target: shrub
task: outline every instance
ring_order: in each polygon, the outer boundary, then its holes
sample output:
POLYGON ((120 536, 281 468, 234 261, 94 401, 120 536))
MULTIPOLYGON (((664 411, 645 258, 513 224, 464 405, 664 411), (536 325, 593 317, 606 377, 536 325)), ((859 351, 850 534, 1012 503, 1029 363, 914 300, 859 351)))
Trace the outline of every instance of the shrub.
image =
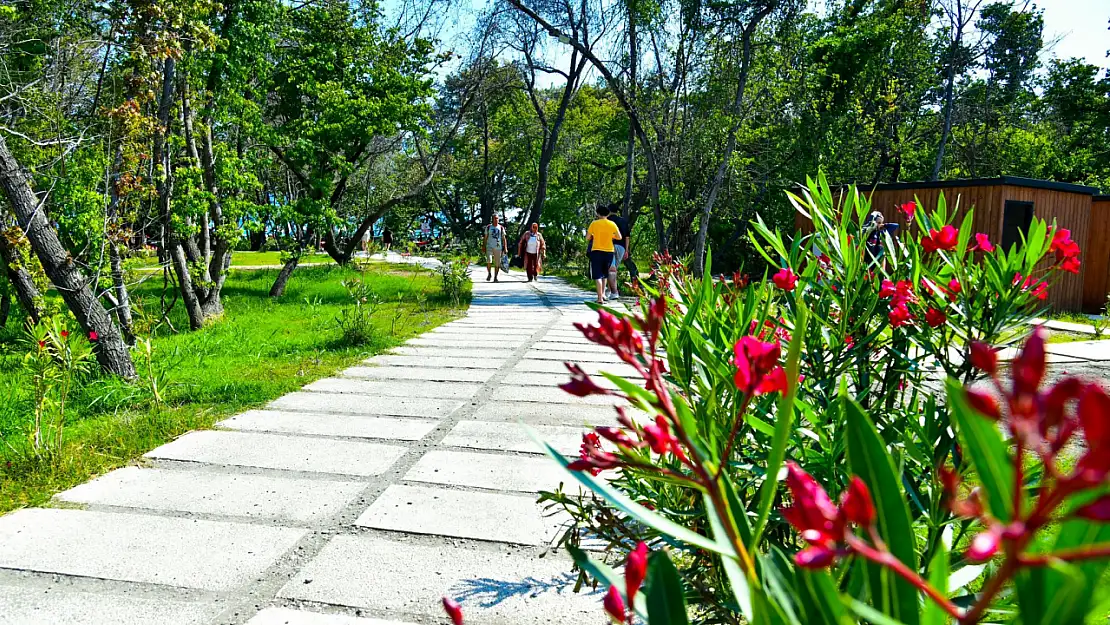
POLYGON ((33 411, 28 428, 29 450, 36 460, 50 459, 61 446, 70 395, 80 381, 92 371, 95 360, 89 340, 78 332, 72 332, 56 317, 48 317, 27 331, 26 352, 23 358, 23 368, 31 382, 33 411))
POLYGON ((351 299, 351 303, 344 307, 337 318, 337 322, 341 331, 343 344, 352 346, 365 345, 373 340, 375 331, 373 321, 373 317, 379 307, 380 299, 370 286, 364 283, 361 279, 356 278, 342 281, 351 299))
POLYGON ((466 257, 442 258, 441 263, 437 270, 441 278, 442 292, 455 306, 459 306, 466 291, 466 285, 470 282, 469 261, 466 257))
MULTIPOLYGON (((568 466, 596 497, 544 493, 541 500, 570 510, 578 525, 563 540, 586 576, 605 586, 620 578, 576 548, 583 535, 606 540, 611 555, 622 558, 639 542, 673 546, 673 561, 658 553, 649 559, 669 581, 657 590, 649 570, 647 594, 662 593, 654 605, 681 600, 698 623, 941 622, 958 614, 960 622, 979 622, 984 608, 1028 614, 1026 622, 1082 622, 1103 566, 1084 560, 1107 553, 1105 544, 1092 552, 1084 544, 1110 540, 1096 525, 1073 525, 1071 510, 1100 514, 1080 500, 1098 495, 1096 488, 1053 491, 1077 474, 1065 472, 1066 455, 1048 445, 1082 430, 1093 448, 1103 444, 1097 427, 1086 426, 1072 405, 1077 398, 1101 407, 1101 388, 1073 381, 1043 393, 1039 388, 1045 357, 1035 337, 1020 360, 1030 372, 1027 381, 993 400, 967 391, 981 378, 996 349, 1019 341, 1058 272, 1075 270, 1078 252, 1066 232, 1035 219, 1023 245, 1002 251, 971 229, 970 210, 957 227, 942 198, 930 212, 915 203, 903 207, 913 222, 898 240, 886 236, 879 254, 868 250, 863 225, 871 205, 852 188, 838 206, 822 178, 791 200, 814 220, 815 233, 788 240, 757 222, 752 235, 776 270, 766 281, 692 279, 680 262, 658 255, 652 275, 642 282, 642 308, 634 317, 602 312, 598 326, 582 327, 588 339, 611 347, 643 377, 640 385, 606 375, 635 409, 620 411, 620 428, 600 427, 584 436, 581 457, 568 466), (1009 514, 997 503, 973 507, 987 492, 1009 492, 1009 514), (992 540, 1001 545, 999 567, 982 567, 992 540), (1073 594, 1065 606, 1050 601, 1064 578, 1073 594), (1067 547, 1060 558, 1029 555, 1054 543, 1067 547), (1013 452, 984 412, 1007 423, 1013 452), (1054 468, 1027 470, 1032 453, 1054 468), (844 495, 839 509, 819 484, 844 495), (1023 601, 997 589, 1014 582, 1023 601), (1042 575, 1056 581, 1044 589, 1029 580, 1042 575), (981 495, 966 496, 960 484, 979 485, 981 495), (949 574, 963 581, 949 599, 949 574), (981 595, 962 590, 967 585, 985 588, 981 595), (790 492, 778 488, 784 470, 790 492), (592 476, 608 470, 605 484, 592 476), (1043 268, 1049 253, 1057 262, 1043 268)), ((577 395, 610 394, 574 366, 565 390, 577 395)), ((607 599, 652 619, 650 605, 617 588, 607 599)))

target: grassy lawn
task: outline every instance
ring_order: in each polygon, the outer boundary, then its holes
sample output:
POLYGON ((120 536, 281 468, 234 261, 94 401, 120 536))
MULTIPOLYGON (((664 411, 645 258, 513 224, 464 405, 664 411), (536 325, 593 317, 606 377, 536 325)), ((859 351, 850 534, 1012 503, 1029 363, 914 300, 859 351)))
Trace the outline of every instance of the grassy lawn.
MULTIPOLYGON (((209 427, 222 418, 265 403, 460 315, 440 294, 440 280, 436 274, 409 265, 379 265, 364 272, 338 267, 301 268, 293 275, 284 298, 274 301, 266 296, 277 270, 238 272, 230 276, 225 287, 225 316, 201 331, 173 333, 163 326, 153 331, 153 354, 149 364, 137 349, 134 358, 143 378, 134 385, 111 379, 88 379, 69 399, 63 448, 49 460, 35 459, 29 450, 28 433, 33 406, 30 380, 22 367, 23 346, 12 327, 5 330, 0 348, 0 512, 46 502, 55 493, 124 464, 189 430, 209 427), (373 334, 370 342, 357 346, 344 344, 337 318, 352 300, 341 282, 360 277, 380 302, 372 318, 373 334), (163 401, 155 400, 152 381, 156 383, 163 401)), ((159 310, 160 281, 149 281, 136 289, 134 295, 148 313, 159 310)), ((177 329, 188 327, 179 304, 170 316, 177 329)))
MULTIPOLYGON (((270 266, 281 267, 281 253, 276 251, 264 252, 237 251, 232 254, 232 267, 270 266)), ((157 267, 158 265, 157 258, 134 258, 127 261, 127 267, 131 269, 157 267)), ((334 262, 328 254, 311 254, 302 258, 301 264, 310 264, 319 263, 330 264, 334 262)))

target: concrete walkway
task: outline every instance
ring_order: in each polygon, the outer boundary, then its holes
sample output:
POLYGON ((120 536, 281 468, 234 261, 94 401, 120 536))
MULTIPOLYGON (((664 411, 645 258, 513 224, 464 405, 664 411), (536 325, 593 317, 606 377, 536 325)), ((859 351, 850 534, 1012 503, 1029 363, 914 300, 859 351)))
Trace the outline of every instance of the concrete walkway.
POLYGON ((583 423, 611 423, 615 414, 605 402, 577 399, 556 389, 566 378, 563 359, 583 360, 589 370, 620 370, 611 354, 585 341, 570 323, 596 318, 583 304, 583 292, 551 279, 528 286, 516 270, 497 284, 486 282, 481 271, 468 316, 412 340, 400 348, 219 424, 218 430, 192 432, 149 453, 142 464, 121 469, 59 495, 56 507, 20 510, 0 518, 0 622, 5 624, 128 625, 374 625, 445 622, 439 599, 445 594, 462 601, 469 624, 603 623, 599 595, 573 593, 569 558, 544 548, 561 530, 563 518, 538 508, 535 493, 568 479, 527 437, 516 420, 528 422, 565 453, 576 454, 583 423))

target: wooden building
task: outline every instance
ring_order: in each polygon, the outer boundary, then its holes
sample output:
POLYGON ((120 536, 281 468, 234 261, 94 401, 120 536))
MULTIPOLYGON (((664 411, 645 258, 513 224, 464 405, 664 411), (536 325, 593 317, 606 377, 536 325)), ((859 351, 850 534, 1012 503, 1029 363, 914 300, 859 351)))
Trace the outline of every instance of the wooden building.
POLYGON ((1084 312, 1100 313, 1107 304, 1107 298, 1110 293, 1110 195, 1095 195, 1093 198, 1087 246, 1083 247, 1082 259, 1084 284, 1082 308, 1084 312))
MULTIPOLYGON (((1084 278, 1089 260, 1096 249, 1105 253, 1110 246, 1110 202, 1108 196, 1102 196, 1108 220, 1106 230, 1094 237, 1095 249, 1091 248, 1088 238, 1091 231, 1092 206, 1098 190, 1094 187, 1008 176, 994 178, 949 180, 932 182, 885 183, 873 186, 861 185, 858 190, 871 198, 872 209, 882 212, 888 222, 904 224, 906 218, 896 207, 917 198, 928 211, 935 208, 939 195, 943 193, 950 210, 958 206, 955 223, 959 224, 968 208, 974 206, 973 231, 987 234, 993 242, 1007 246, 1020 240, 1020 233, 1027 229, 1033 216, 1070 230, 1073 238, 1081 247, 1083 267, 1079 275, 1064 274, 1050 287, 1048 302, 1055 310, 1078 311, 1096 298, 1094 292, 1101 288, 1101 299, 1105 301, 1107 285, 1107 259, 1103 257, 1101 266, 1102 286, 1085 287, 1084 278)), ((807 220, 797 213, 796 226, 804 232, 813 230, 807 220)))

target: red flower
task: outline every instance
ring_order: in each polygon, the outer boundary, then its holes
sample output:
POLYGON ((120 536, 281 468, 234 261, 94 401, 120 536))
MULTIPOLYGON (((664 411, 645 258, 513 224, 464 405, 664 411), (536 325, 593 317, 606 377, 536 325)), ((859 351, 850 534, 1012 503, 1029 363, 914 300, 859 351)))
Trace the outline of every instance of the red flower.
POLYGON ((626 618, 626 610, 624 601, 615 585, 610 587, 603 600, 603 607, 614 623, 620 624, 625 622, 626 618))
POLYGON ((853 476, 849 484, 849 488, 842 494, 840 501, 840 509, 847 520, 859 526, 868 527, 874 523, 875 517, 875 508, 868 488, 859 476, 853 476))
POLYGON ((811 546, 795 554, 794 560, 797 565, 803 568, 814 569, 821 569, 826 568, 832 565, 836 558, 837 554, 835 550, 821 546, 811 546))
POLYGON ((962 291, 962 286, 957 278, 952 278, 948 284, 949 299, 954 302, 962 291))
POLYGON ((621 447, 639 447, 642 443, 638 443, 632 440, 624 430, 609 426, 600 426, 595 428, 595 432, 601 437, 621 447))
POLYGON ((1090 503, 1083 506, 1076 511, 1075 516, 1099 522, 1110 522, 1110 495, 1104 495, 1090 503))
POLYGON ((575 471, 587 471, 596 476, 603 470, 614 468, 620 465, 620 461, 614 454, 602 450, 598 434, 594 432, 583 433, 583 441, 580 447, 580 458, 568 464, 568 470, 575 471))
POLYGON ((1077 257, 1073 256, 1063 259, 1059 266, 1061 270, 1075 274, 1079 274, 1081 262, 1077 257))
POLYGON ((1001 410, 997 399, 991 394, 979 390, 967 389, 965 395, 969 405, 981 414, 993 420, 997 420, 1001 418, 1001 410))
POLYGON ((855 341, 852 335, 844 335, 844 345, 849 348, 854 347, 855 341))
POLYGON ((646 576, 646 572, 648 555, 648 549, 645 542, 640 541, 635 549, 628 556, 625 568, 626 594, 629 603, 632 603, 646 576))
POLYGON ((894 306, 889 314, 889 319, 891 327, 900 327, 909 324, 912 318, 907 306, 903 303, 894 306))
POLYGON ((992 347, 982 342, 972 340, 970 347, 970 357, 972 365, 988 374, 993 376, 997 370, 997 354, 992 347))
POLYGON ((599 311, 599 326, 592 326, 578 323, 574 324, 583 334, 590 341, 613 348, 624 361, 629 362, 643 352, 643 344, 641 336, 635 330, 627 317, 618 318, 605 311, 599 311))
POLYGON ((754 395, 762 395, 777 392, 781 392, 785 393, 788 389, 788 385, 785 370, 780 366, 776 366, 766 375, 762 379, 754 391, 754 395))
POLYGON ((445 611, 451 619, 454 625, 463 625, 463 614, 460 604, 452 599, 445 596, 442 599, 443 606, 445 611))
POLYGON ((879 295, 880 298, 886 298, 891 297, 896 294, 896 289, 895 285, 892 281, 888 279, 882 280, 879 295))
POLYGON ((583 369, 578 364, 569 363, 563 363, 571 373, 571 380, 563 384, 559 385, 559 388, 572 395, 579 397, 585 397, 593 395, 607 395, 612 394, 610 391, 597 385, 583 369))
POLYGON ((66 330, 62 330, 60 333, 60 335, 63 339, 68 338, 69 334, 70 333, 66 330))
POLYGON ((1047 299, 1047 292, 1048 284, 1044 282, 1040 282, 1035 286, 1031 292, 1031 295, 1039 300, 1043 301, 1047 299))
POLYGON ((1080 396, 1076 411, 1079 424, 1082 429, 1087 446, 1087 450, 1079 463, 1085 470, 1093 470, 1098 474, 1088 476, 1099 481, 1104 480, 1110 472, 1110 397, 1098 384, 1089 384, 1080 396))
POLYGON ((1044 377, 1046 365, 1046 358, 1044 330, 1038 325, 1033 331, 1019 355, 1013 362, 1011 368, 1011 375, 1013 383, 1013 391, 1015 395, 1027 394, 1035 394, 1044 377))
POLYGON ((99 336, 97 332, 95 331, 90 331, 88 335, 89 340, 94 342, 98 340, 99 336))
POLYGON ((45 348, 46 344, 46 342, 45 340, 42 340, 38 341, 39 348, 41 349, 45 348))
POLYGON ((786 291, 791 291, 795 289, 798 278, 796 274, 788 267, 779 270, 777 273, 772 276, 772 281, 777 287, 786 291))
POLYGON ((915 201, 910 201, 900 205, 899 208, 905 215, 907 220, 913 220, 916 212, 917 206, 915 201))
POLYGON ((975 250, 980 250, 984 252, 992 252, 995 250, 995 246, 990 241, 987 234, 981 233, 976 233, 974 236, 974 243, 972 244, 970 249, 975 250))
POLYGON ((643 427, 643 436, 652 450, 656 453, 661 455, 665 454, 669 451, 673 451, 678 457, 685 457, 676 438, 671 434, 669 425, 666 420, 662 415, 657 415, 654 423, 643 427))
POLYGON ((778 343, 760 341, 756 337, 746 336, 740 339, 734 347, 734 364, 738 367, 734 379, 737 389, 745 393, 751 393, 756 391, 764 377, 777 367, 781 353, 781 349, 778 343))
POLYGON ((931 327, 938 327, 946 323, 946 314, 941 310, 931 307, 927 309, 925 316, 925 322, 931 327))
POLYGON ((786 466, 788 471, 786 481, 795 505, 781 511, 783 516, 801 535, 810 544, 830 548, 843 541, 845 534, 844 518, 823 487, 818 484, 815 479, 793 462, 787 462, 786 466))
POLYGON ((958 231, 953 225, 946 225, 939 230, 935 229, 930 229, 927 237, 922 237, 921 244, 926 252, 932 252, 938 250, 951 250, 956 247, 958 240, 958 231))

